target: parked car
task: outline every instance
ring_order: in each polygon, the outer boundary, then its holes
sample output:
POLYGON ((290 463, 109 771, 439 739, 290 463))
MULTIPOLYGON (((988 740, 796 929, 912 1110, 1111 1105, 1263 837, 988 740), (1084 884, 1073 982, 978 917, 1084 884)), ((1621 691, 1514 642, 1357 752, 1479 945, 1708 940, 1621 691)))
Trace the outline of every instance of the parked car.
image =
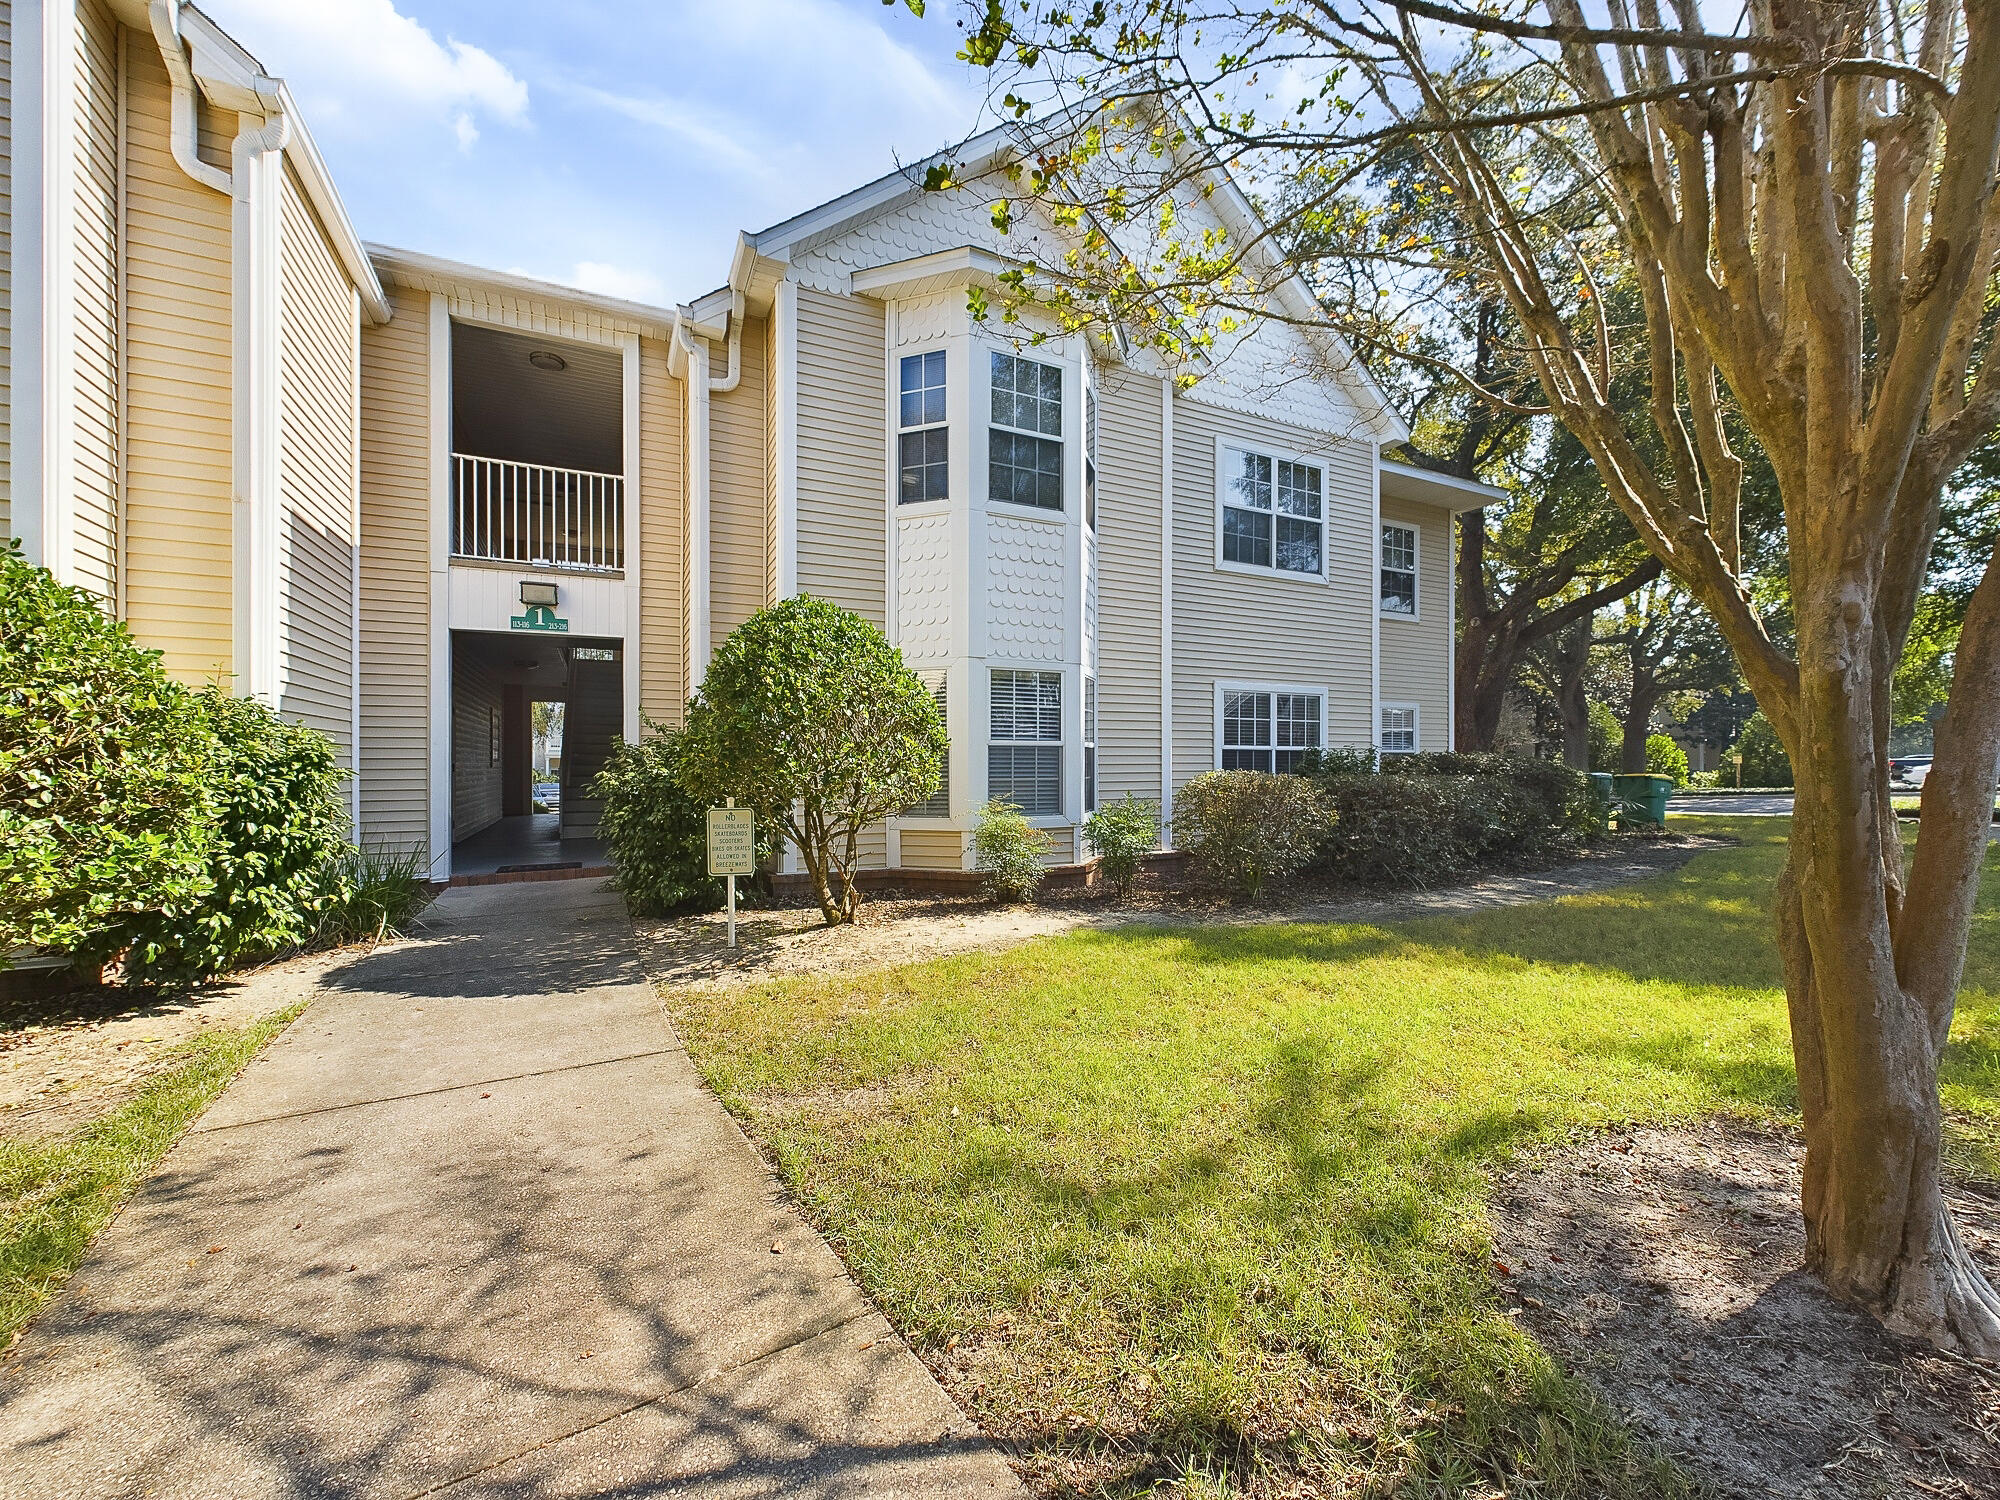
POLYGON ((1890 766, 1891 784, 1919 789, 1923 786, 1932 763, 1931 755, 1895 757, 1890 766))

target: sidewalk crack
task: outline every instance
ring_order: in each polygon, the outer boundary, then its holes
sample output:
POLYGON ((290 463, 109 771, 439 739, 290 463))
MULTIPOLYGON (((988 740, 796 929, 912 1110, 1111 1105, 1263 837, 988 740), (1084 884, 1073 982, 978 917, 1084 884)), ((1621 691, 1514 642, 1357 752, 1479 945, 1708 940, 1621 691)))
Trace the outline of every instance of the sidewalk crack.
POLYGON ((534 1454, 560 1446, 612 1422, 702 1386, 725 1373, 747 1370, 766 1360, 879 1314, 872 1305, 790 1338, 735 1363, 719 1366, 708 1372, 585 1423, 572 1430, 553 1436, 406 1496, 403 1500, 426 1500, 508 1466, 534 1454))

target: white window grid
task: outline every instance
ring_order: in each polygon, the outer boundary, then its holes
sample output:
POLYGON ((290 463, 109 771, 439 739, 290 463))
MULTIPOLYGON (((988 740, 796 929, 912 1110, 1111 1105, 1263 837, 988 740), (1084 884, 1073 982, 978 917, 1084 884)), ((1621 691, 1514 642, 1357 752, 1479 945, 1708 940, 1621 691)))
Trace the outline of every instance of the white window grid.
POLYGON ((1085 677, 1084 684, 1083 747, 1084 757, 1084 811, 1095 812, 1097 805, 1097 731, 1098 685, 1095 677, 1085 677))
POLYGON ((1054 511, 1063 510, 1062 368, 995 351, 990 356, 989 500, 1054 511))
POLYGON ((949 496, 949 436, 945 352, 938 350, 903 357, 899 363, 898 424, 898 504, 907 504, 946 500, 949 496))
POLYGON ((1218 446, 1217 560, 1220 566, 1275 575, 1322 579, 1326 576, 1327 539, 1324 466, 1299 458, 1236 445, 1218 446))
POLYGON ((1420 529, 1413 524, 1384 522, 1381 529, 1380 609, 1386 615, 1414 618, 1418 617, 1418 561, 1420 553, 1420 529))
POLYGON ((1236 683, 1217 686, 1217 763, 1220 768, 1278 772, 1296 771, 1303 760, 1324 745, 1324 690, 1316 687, 1236 683))

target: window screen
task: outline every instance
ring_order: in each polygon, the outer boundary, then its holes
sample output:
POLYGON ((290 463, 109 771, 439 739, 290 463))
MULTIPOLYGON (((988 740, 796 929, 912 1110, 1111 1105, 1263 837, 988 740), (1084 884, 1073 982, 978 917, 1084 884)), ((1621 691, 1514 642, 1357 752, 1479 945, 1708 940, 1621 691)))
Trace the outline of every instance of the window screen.
POLYGON ((1230 690, 1223 693, 1222 768, 1283 772, 1295 771, 1307 754, 1321 747, 1321 696, 1268 690, 1230 690))
POLYGON ((1413 706, 1393 706, 1385 705, 1381 708, 1380 749, 1383 754, 1415 753, 1417 747, 1417 709, 1413 706))
POLYGON ((1228 449, 1224 451, 1221 529, 1221 555, 1224 562, 1285 572, 1320 575, 1324 572, 1324 525, 1323 474, 1319 467, 1245 450, 1228 449))

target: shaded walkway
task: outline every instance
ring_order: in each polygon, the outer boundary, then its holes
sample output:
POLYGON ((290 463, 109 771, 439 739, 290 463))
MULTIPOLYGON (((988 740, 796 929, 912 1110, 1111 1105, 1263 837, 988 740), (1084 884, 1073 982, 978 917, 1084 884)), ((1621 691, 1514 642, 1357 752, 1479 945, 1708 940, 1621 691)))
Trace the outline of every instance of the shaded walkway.
POLYGON ((0 1370, 0 1496, 313 1495, 1014 1496, 1014 1475, 892 1333, 820 1238, 787 1206, 765 1164, 698 1079, 649 991, 623 911, 597 880, 448 892, 424 941, 382 951, 334 974, 314 1006, 221 1098, 102 1237, 64 1295, 0 1370))

